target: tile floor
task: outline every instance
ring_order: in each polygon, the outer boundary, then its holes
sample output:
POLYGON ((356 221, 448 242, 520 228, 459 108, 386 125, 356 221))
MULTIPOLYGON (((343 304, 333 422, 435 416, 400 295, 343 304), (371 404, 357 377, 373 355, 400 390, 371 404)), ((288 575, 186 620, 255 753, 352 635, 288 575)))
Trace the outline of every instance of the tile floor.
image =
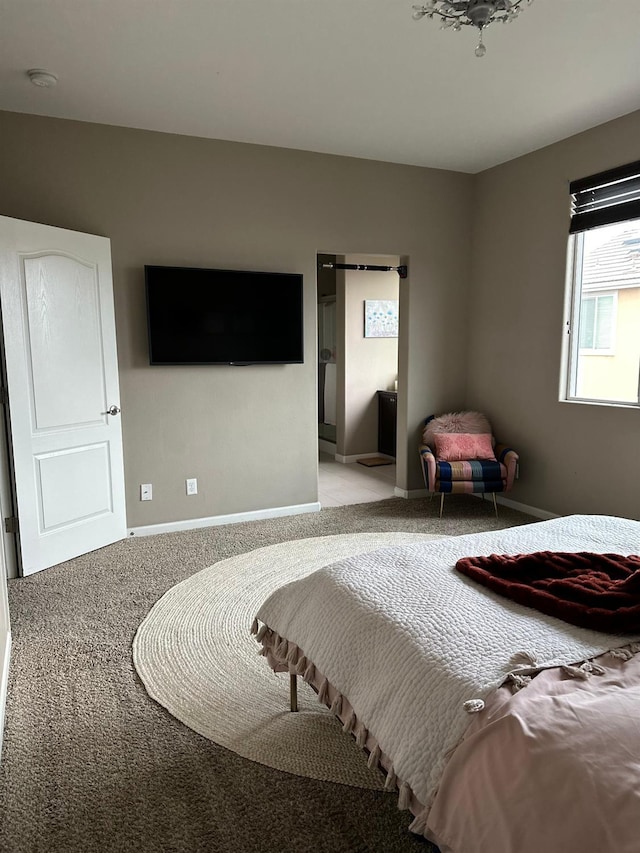
POLYGON ((393 496, 396 479, 396 464, 368 468, 356 462, 343 464, 335 461, 334 457, 327 453, 320 451, 319 456, 319 501, 322 507, 333 507, 381 500, 393 496))

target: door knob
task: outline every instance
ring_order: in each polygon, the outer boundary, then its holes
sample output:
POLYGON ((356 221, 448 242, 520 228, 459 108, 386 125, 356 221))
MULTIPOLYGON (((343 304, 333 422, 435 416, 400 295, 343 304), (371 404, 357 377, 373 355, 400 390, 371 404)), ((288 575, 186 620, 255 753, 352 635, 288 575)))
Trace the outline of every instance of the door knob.
POLYGON ((107 414, 114 416, 115 415, 119 413, 120 413, 121 409, 117 406, 115 405, 111 405, 107 411, 107 414))

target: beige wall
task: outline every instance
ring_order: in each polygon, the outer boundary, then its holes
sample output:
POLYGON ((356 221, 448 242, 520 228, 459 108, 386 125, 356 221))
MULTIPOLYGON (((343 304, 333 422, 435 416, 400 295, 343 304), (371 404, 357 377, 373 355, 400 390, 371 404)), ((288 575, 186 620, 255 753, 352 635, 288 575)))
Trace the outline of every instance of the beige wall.
POLYGON ((450 348, 443 317, 463 314, 468 291, 472 177, 449 172, 0 112, 0 214, 108 236, 112 246, 123 421, 128 524, 133 526, 307 503, 317 498, 316 252, 408 255, 411 273, 402 297, 407 320, 401 332, 399 423, 405 425, 399 448, 399 486, 419 488, 417 437, 423 412, 459 405, 463 397, 466 355, 464 334, 455 348, 450 348), (201 265, 303 273, 305 282, 305 361, 304 365, 249 367, 149 367, 147 354, 143 264, 201 265), (139 483, 153 482, 153 502, 139 502, 139 483), (184 478, 198 477, 199 495, 185 496, 184 478))
MULTIPOLYGON (((377 390, 392 390, 398 369, 398 338, 364 338, 364 300, 399 300, 399 277, 397 272, 391 272, 358 270, 344 272, 344 341, 341 349, 344 354, 344 361, 338 364, 339 370, 344 370, 344 400, 339 410, 344 413, 344 429, 340 435, 342 440, 337 446, 338 454, 348 456, 376 452, 378 441, 378 411, 377 390)), ((396 256, 347 255, 343 261, 348 264, 367 264, 385 266, 397 266, 400 259, 396 256)))
POLYGON ((553 512, 606 512, 640 518, 640 448, 636 409, 558 403, 568 219, 568 181, 639 158, 640 113, 634 113, 474 177, 441 171, 0 112, 1 214, 109 236, 112 242, 129 524, 133 526, 306 503, 316 500, 316 252, 394 254, 409 264, 409 278, 400 289, 398 486, 410 490, 422 487, 415 449, 424 415, 469 405, 487 411, 498 435, 521 452, 521 477, 510 497, 553 512), (197 265, 300 272, 305 276, 305 365, 236 368, 150 367, 147 360, 143 275, 144 263, 197 265), (601 476, 595 460, 604 443, 616 443, 601 476), (141 504, 137 495, 140 482, 154 483, 154 501, 141 504), (199 495, 184 495, 184 478, 198 476, 199 495), (474 218, 472 253, 467 251, 474 218))
POLYGON ((639 159, 640 111, 490 170, 476 177, 467 404, 487 412, 499 438, 512 444, 521 454, 521 477, 510 496, 515 500, 556 513, 604 513, 640 518, 640 447, 637 409, 558 402, 569 211, 568 181, 639 159))

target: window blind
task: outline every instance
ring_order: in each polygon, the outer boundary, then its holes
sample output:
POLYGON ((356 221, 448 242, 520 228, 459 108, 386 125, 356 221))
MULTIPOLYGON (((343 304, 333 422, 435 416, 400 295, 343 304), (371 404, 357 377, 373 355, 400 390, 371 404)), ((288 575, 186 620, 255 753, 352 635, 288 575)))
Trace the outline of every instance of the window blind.
POLYGON ((571 214, 570 233, 576 233, 604 225, 640 218, 640 161, 575 181, 570 183, 572 205, 571 214))

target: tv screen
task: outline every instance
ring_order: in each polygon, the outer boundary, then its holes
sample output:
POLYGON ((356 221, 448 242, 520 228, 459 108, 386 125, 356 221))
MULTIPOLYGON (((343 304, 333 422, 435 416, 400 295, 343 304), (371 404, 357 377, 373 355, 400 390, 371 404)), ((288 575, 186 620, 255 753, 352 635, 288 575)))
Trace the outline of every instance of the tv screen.
POLYGON ((145 277, 150 359, 151 364, 221 364, 230 365, 303 363, 303 275, 294 274, 156 266, 145 266, 145 277))

